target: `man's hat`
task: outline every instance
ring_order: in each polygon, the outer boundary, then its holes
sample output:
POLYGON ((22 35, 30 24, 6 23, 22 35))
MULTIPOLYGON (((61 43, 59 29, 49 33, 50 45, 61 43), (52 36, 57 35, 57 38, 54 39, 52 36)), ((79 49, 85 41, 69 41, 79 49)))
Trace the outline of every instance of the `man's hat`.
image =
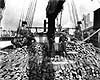
POLYGON ((22 21, 22 26, 27 25, 27 22, 26 21, 22 21))
POLYGON ((82 22, 80 21, 78 21, 77 24, 82 24, 82 22))

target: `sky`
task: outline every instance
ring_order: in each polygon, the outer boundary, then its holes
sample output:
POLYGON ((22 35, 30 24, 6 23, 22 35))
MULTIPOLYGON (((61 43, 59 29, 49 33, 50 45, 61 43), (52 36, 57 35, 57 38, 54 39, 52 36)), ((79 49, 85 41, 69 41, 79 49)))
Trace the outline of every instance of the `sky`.
MULTIPOLYGON (((4 12, 4 16, 2 22, 2 26, 3 24, 4 28, 9 29, 15 29, 18 27, 18 23, 21 15, 23 12, 25 16, 26 15, 27 9, 29 6, 29 1, 31 0, 6 0, 6 8, 4 12)), ((47 4, 48 0, 37 0, 36 13, 35 11, 34 20, 33 26, 43 26, 43 21, 46 17, 45 13, 46 14, 45 8, 46 9, 47 4)))
MULTIPOLYGON (((29 6, 30 0, 5 0, 6 2, 6 7, 4 11, 4 16, 2 21, 2 25, 4 29, 16 30, 18 26, 19 20, 22 13, 24 13, 24 15, 26 15, 27 9, 29 6)), ((100 7, 100 2, 99 2, 100 0, 92 0, 94 1, 88 0, 74 0, 75 4, 75 5, 77 9, 79 20, 83 19, 82 18, 82 15, 85 14, 93 12, 95 10, 100 7)), ((33 26, 43 26, 43 22, 45 18, 46 20, 46 8, 48 1, 49 0, 37 0, 36 11, 34 17, 33 26)), ((71 0, 66 0, 66 2, 64 4, 64 8, 62 16, 62 24, 63 26, 66 25, 70 24, 71 20, 70 22, 70 17, 68 16, 70 16, 68 4, 70 5, 70 1, 73 1, 71 0)))

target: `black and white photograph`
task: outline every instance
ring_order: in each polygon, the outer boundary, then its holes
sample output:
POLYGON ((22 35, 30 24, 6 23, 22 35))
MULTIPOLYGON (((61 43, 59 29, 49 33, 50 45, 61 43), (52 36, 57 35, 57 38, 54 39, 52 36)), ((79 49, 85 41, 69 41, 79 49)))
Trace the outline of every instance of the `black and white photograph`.
POLYGON ((100 0, 0 0, 0 80, 100 80, 100 0))

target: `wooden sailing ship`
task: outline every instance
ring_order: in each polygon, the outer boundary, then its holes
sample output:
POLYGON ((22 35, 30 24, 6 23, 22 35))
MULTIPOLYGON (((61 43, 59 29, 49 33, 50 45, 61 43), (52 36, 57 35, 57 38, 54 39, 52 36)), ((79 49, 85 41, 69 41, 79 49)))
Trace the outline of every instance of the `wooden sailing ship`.
MULTIPOLYGON (((55 28, 54 24, 56 23, 54 22, 53 22, 57 16, 58 13, 62 10, 62 6, 65 0, 50 0, 48 4, 47 11, 47 17, 49 20, 48 25, 49 29, 47 34, 45 33, 34 33, 34 34, 30 32, 30 27, 32 27, 33 17, 35 8, 33 6, 34 1, 32 0, 32 1, 30 4, 26 18, 23 21, 23 18, 20 18, 19 23, 19 25, 16 36, 14 39, 15 40, 13 45, 15 45, 15 48, 11 49, 6 49, 8 48, 3 49, 3 51, 0 51, 0 79, 5 80, 99 80, 100 78, 100 60, 98 56, 96 55, 100 53, 100 50, 96 48, 90 43, 85 43, 83 39, 83 41, 80 41, 74 38, 74 36, 70 36, 68 32, 68 30, 66 30, 56 33, 56 34, 59 38, 60 35, 60 41, 58 42, 60 45, 60 50, 62 47, 62 50, 55 51, 53 48, 52 50, 52 44, 56 42, 53 42, 55 35, 55 30, 51 31, 50 27, 52 26, 53 30, 55 28), (36 37, 33 35, 38 35, 42 37, 44 36, 48 38, 48 40, 47 44, 44 42, 39 42, 35 41, 34 37, 36 37), (53 6, 54 12, 52 13, 51 14, 52 10, 48 10, 53 6), (29 40, 27 43, 27 39, 29 39, 32 38, 32 40, 29 40), (56 52, 53 54, 53 50, 56 52), (52 5, 54 4, 54 1, 56 5, 52 5), (48 44, 49 42, 49 47, 48 48, 48 44), (70 40, 68 39, 69 37, 70 39, 70 40), (60 7, 59 9, 57 8, 60 7), (33 8, 33 12, 32 10, 33 8)), ((37 0, 36 0, 35 5, 37 2, 37 0)))

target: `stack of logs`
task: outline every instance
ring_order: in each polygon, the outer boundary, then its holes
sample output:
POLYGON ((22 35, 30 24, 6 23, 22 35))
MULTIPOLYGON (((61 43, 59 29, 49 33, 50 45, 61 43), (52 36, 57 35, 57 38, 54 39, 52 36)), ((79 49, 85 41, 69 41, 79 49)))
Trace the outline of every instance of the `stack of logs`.
POLYGON ((99 80, 100 78, 100 68, 99 59, 96 55, 97 51, 93 45, 89 43, 82 43, 81 45, 77 42, 72 41, 68 42, 67 41, 63 43, 61 43, 61 45, 64 44, 66 45, 62 45, 65 47, 61 54, 64 54, 62 55, 55 55, 52 57, 48 57, 46 56, 47 52, 45 44, 36 43, 36 42, 33 43, 28 47, 17 48, 17 49, 7 53, 0 52, 0 80, 99 80))

